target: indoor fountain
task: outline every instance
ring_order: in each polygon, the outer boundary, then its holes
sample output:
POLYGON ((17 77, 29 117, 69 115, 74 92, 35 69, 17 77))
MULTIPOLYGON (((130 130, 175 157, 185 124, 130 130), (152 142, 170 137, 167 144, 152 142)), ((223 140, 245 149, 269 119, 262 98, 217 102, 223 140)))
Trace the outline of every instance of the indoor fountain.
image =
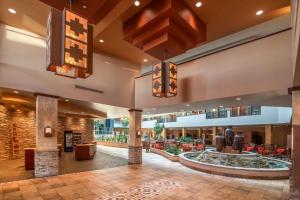
POLYGON ((239 132, 235 134, 229 126, 225 132, 225 136, 220 133, 216 136, 216 148, 209 148, 204 151, 198 152, 190 152, 184 153, 180 155, 180 162, 185 165, 192 168, 211 173, 229 176, 242 177, 247 178, 270 179, 284 179, 289 177, 289 167, 290 163, 288 162, 259 155, 259 154, 252 152, 243 151, 244 140, 244 136, 239 132))

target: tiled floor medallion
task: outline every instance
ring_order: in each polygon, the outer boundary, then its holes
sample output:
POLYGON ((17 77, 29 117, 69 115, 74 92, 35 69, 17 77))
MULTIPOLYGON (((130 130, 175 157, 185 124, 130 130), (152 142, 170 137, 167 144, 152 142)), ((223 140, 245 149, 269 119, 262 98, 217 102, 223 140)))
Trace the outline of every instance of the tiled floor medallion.
POLYGON ((134 187, 125 192, 121 192, 113 193, 103 197, 100 197, 99 200, 144 200, 151 199, 158 196, 158 195, 162 194, 167 191, 177 189, 175 188, 181 187, 184 185, 183 184, 166 179, 160 179, 152 182, 146 183, 145 183, 137 187, 134 187))

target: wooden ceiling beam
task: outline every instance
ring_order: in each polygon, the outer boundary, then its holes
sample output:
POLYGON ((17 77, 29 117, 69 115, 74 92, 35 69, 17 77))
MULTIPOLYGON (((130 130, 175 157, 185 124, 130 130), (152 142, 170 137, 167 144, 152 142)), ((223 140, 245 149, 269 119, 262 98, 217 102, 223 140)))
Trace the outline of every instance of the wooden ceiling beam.
POLYGON ((111 24, 115 21, 119 19, 119 17, 123 14, 133 5, 133 1, 131 0, 121 0, 111 9, 99 23, 94 26, 94 38, 97 38, 100 33, 104 30, 111 24))

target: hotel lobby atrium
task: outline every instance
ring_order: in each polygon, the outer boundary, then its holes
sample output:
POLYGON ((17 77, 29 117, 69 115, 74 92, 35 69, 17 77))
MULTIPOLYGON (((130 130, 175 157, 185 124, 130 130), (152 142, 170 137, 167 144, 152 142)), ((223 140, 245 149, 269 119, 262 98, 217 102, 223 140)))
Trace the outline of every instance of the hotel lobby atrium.
POLYGON ((149 200, 245 200, 300 200, 300 4, 298 0, 106 0, 0 0, 0 200, 134 200, 138 199, 149 200))

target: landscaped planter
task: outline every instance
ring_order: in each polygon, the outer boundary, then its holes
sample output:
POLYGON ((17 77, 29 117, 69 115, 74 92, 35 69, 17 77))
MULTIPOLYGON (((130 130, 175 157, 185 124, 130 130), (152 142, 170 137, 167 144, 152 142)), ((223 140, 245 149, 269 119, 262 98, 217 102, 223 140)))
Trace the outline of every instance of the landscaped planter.
POLYGON ((150 152, 158 154, 165 157, 166 158, 172 161, 173 162, 179 162, 179 157, 178 155, 174 155, 167 152, 163 150, 152 148, 151 147, 150 152))
POLYGON ((210 164, 186 158, 185 155, 188 154, 194 154, 191 152, 187 152, 189 153, 183 153, 179 155, 180 160, 179 158, 180 163, 190 168, 201 171, 214 174, 226 176, 245 178, 256 179, 288 179, 289 177, 289 170, 288 168, 278 169, 246 168, 238 167, 233 167, 225 166, 210 164))
POLYGON ((122 143, 108 142, 102 142, 98 141, 97 144, 100 145, 113 147, 124 148, 128 148, 128 144, 126 143, 122 143))

